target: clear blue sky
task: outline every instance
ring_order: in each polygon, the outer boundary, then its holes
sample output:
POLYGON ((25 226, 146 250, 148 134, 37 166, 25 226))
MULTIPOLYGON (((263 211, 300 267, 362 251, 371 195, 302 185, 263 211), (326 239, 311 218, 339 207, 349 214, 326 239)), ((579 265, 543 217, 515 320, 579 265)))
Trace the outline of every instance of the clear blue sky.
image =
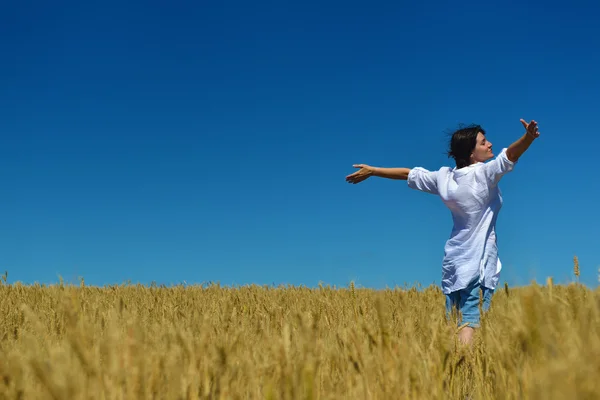
POLYGON ((538 120, 541 136, 501 184, 505 202, 498 223, 500 256, 504 266, 501 283, 524 284, 551 276, 563 282, 573 278, 573 255, 579 256, 582 282, 596 287, 600 262, 598 151, 600 144, 597 116, 600 109, 600 6, 588 3, 508 2, 263 2, 23 2, 6 2, 0 8, 0 175, 2 187, 0 222, 0 271, 9 270, 9 281, 56 283, 59 275, 74 283, 80 275, 91 285, 131 282, 168 284, 218 281, 225 285, 261 284, 346 285, 352 280, 367 287, 439 283, 444 244, 452 227, 450 213, 437 197, 409 189, 405 182, 372 178, 356 186, 344 182, 355 162, 381 166, 438 168, 447 164, 445 131, 460 122, 482 124, 497 153, 524 133, 519 118, 538 120))

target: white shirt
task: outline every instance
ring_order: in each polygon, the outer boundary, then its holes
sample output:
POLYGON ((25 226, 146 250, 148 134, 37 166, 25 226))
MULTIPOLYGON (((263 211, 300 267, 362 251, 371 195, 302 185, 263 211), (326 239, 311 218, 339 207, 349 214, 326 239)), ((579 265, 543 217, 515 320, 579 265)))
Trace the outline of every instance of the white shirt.
POLYGON ((442 273, 442 291, 447 294, 464 288, 475 279, 479 279, 480 284, 491 289, 495 289, 499 279, 501 264, 498 255, 495 224, 503 202, 498 183, 504 174, 511 171, 516 164, 507 159, 505 147, 496 158, 486 163, 479 162, 460 169, 443 167, 436 171, 429 171, 420 167, 411 169, 407 181, 410 188, 438 195, 451 212, 454 224, 450 237, 445 244, 442 273))

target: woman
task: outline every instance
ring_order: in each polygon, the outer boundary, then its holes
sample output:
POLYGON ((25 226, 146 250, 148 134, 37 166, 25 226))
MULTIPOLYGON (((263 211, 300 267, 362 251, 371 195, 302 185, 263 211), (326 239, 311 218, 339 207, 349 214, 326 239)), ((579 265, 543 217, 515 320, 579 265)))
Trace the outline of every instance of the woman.
POLYGON ((410 168, 380 168, 363 164, 353 165, 360 170, 346 177, 347 182, 355 184, 373 176, 406 181, 410 188, 440 196, 445 205, 450 209, 454 224, 450 237, 446 242, 442 268, 442 290, 446 297, 446 310, 449 317, 455 307, 460 313, 459 325, 465 325, 458 333, 460 341, 471 344, 475 330, 480 325, 479 304, 480 289, 483 296, 483 311, 489 310, 491 297, 497 285, 501 268, 497 247, 495 227, 498 214, 502 205, 502 199, 498 184, 503 175, 513 170, 517 161, 539 135, 536 120, 528 123, 520 119, 526 131, 518 140, 502 150, 494 160, 485 162, 493 158, 492 143, 487 140, 484 129, 477 125, 460 128, 452 134, 448 154, 457 163, 455 168, 443 167, 436 171, 429 171, 420 167, 410 168))

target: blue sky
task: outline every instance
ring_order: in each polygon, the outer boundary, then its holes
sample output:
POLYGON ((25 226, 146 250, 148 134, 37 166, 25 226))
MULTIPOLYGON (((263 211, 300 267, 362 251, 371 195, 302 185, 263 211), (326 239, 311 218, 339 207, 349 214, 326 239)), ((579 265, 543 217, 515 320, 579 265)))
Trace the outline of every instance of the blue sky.
POLYGON ((0 271, 9 270, 9 281, 50 283, 62 278, 75 282, 80 275, 92 285, 131 282, 251 284, 346 285, 352 280, 365 287, 439 284, 444 243, 453 228, 449 212, 437 197, 409 189, 405 182, 372 178, 356 186, 344 182, 355 162, 378 166, 438 168, 447 164, 445 131, 461 122, 482 124, 497 153, 524 133, 519 118, 538 120, 541 136, 500 184, 505 199, 497 227, 500 255, 504 268, 501 282, 518 285, 552 276, 561 283, 572 279, 573 255, 579 256, 582 282, 596 287, 600 262, 597 152, 600 145, 596 117, 600 108, 600 26, 596 23, 600 7, 590 2, 555 5, 545 2, 345 2, 300 2, 70 2, 10 2, 0 7, 0 136, 0 176, 2 184, 0 271))

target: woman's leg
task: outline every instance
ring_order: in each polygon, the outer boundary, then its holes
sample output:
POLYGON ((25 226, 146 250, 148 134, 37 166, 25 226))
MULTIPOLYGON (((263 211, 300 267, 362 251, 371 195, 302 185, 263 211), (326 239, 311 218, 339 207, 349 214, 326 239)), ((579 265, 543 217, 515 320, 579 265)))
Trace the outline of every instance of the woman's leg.
POLYGON ((477 279, 466 288, 452 293, 446 296, 446 308, 449 315, 452 309, 456 309, 460 314, 458 322, 460 329, 458 335, 459 340, 465 344, 471 344, 473 340, 475 329, 480 328, 480 321, 481 317, 479 308, 480 296, 483 296, 482 301, 482 309, 485 313, 489 309, 493 290, 480 286, 477 279))

